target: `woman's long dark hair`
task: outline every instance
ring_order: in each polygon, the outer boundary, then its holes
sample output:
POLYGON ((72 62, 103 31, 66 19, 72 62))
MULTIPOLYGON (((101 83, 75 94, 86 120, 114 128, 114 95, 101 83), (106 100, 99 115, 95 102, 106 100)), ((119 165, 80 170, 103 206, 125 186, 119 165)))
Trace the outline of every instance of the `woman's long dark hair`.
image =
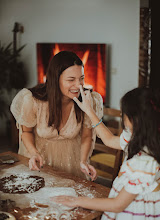
POLYGON ((125 128, 124 123, 124 115, 125 113, 133 126, 133 131, 131 139, 128 145, 128 159, 132 158, 137 153, 142 150, 143 151, 144 146, 147 146, 149 153, 149 155, 153 156, 157 161, 160 165, 160 90, 158 89, 153 91, 153 89, 145 88, 137 88, 130 91, 123 96, 121 100, 122 120, 122 124, 123 128, 125 128))
MULTIPOLYGON (((35 98, 42 101, 48 101, 49 105, 49 115, 48 126, 53 126, 57 129, 59 128, 62 117, 62 94, 59 85, 59 80, 60 76, 64 70, 70 67, 75 65, 84 66, 80 58, 74 53, 70 51, 61 51, 52 58, 50 62, 47 71, 46 78, 46 82, 47 83, 38 85, 30 89, 29 89, 32 93, 35 98)), ((78 124, 83 118, 83 114, 79 107, 74 103, 75 110, 76 114, 77 122, 78 124)), ((78 98, 81 99, 81 97, 78 98)))

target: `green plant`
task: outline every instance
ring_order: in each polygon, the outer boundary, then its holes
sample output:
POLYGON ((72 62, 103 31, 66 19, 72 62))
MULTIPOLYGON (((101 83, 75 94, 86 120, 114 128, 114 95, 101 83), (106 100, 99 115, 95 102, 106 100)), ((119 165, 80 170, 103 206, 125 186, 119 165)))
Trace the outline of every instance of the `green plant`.
POLYGON ((8 44, 6 47, 1 45, 1 42, 0 44, 0 107, 1 105, 0 112, 0 117, 7 117, 8 112, 9 110, 9 106, 13 97, 13 93, 15 93, 26 85, 26 73, 23 62, 19 61, 19 59, 20 53, 25 46, 26 45, 24 45, 14 52, 12 48, 12 43, 8 44))

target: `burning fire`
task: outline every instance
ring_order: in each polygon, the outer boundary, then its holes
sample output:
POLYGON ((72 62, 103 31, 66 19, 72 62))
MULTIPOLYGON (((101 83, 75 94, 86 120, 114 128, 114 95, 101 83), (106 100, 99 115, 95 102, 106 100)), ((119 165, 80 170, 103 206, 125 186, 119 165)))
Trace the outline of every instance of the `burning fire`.
MULTIPOLYGON (((91 57, 91 52, 88 48, 84 53, 82 57, 80 57, 84 65, 85 75, 85 83, 84 87, 92 89, 96 91, 102 95, 103 99, 104 100, 105 100, 106 92, 106 80, 104 71, 103 66, 101 54, 101 49, 99 44, 98 47, 96 54, 95 55, 93 53, 92 56, 94 56, 94 58, 96 57, 97 61, 92 61, 92 64, 91 61, 89 66, 88 62, 90 55, 91 57), (97 69, 96 74, 93 72, 95 72, 95 68, 97 69), (94 67, 94 71, 93 70, 94 67)), ((42 56, 41 53, 38 52, 38 82, 40 83, 44 83, 46 80, 46 76, 42 60, 42 56)), ((60 49, 58 44, 55 44, 55 46, 53 49, 52 54, 53 56, 63 50, 62 48, 60 49)))

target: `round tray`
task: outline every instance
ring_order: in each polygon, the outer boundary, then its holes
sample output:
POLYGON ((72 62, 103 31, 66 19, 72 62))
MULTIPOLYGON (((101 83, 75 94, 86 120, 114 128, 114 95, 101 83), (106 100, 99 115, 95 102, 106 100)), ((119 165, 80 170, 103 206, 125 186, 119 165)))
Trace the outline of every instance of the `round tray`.
MULTIPOLYGON (((2 217, 3 213, 4 215, 4 220, 16 220, 16 218, 11 214, 7 212, 0 211, 0 217, 2 217), (6 214, 6 219, 5 217, 6 214), (7 218, 7 216, 8 216, 8 217, 7 218)), ((3 218, 0 218, 1 219, 3 218)))

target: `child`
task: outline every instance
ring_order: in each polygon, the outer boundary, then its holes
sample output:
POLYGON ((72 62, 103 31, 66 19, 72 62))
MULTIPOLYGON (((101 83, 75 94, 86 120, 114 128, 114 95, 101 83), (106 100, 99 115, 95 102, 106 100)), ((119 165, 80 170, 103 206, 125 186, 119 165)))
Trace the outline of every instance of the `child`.
POLYGON ((122 149, 128 154, 125 157, 118 176, 113 183, 113 185, 108 198, 98 198, 78 197, 78 198, 63 196, 52 198, 52 201, 72 207, 81 207, 93 210, 104 211, 102 218, 102 220, 109 219, 127 220, 131 219, 135 220, 150 219, 160 219, 160 161, 160 93, 152 93, 151 89, 145 88, 137 88, 130 91, 123 96, 121 100, 122 121, 123 131, 120 138, 113 135, 98 118, 89 104, 90 94, 88 93, 84 93, 81 86, 81 91, 83 102, 79 102, 75 97, 74 100, 83 111, 89 116, 96 131, 106 145, 113 148, 122 149))

